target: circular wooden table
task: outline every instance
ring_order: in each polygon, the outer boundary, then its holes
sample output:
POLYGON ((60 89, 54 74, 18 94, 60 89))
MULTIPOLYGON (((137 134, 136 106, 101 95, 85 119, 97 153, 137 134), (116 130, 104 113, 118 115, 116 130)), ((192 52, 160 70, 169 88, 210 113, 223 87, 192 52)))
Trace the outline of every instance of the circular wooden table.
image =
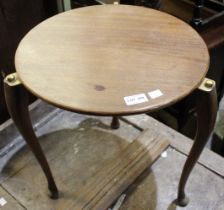
MULTIPOLYGON (((20 43, 16 53, 15 62, 18 78, 25 87, 36 96, 58 107, 76 112, 98 115, 107 115, 111 116, 137 114, 151 112, 168 106, 187 96, 199 86, 204 78, 209 66, 209 57, 206 45, 198 34, 189 25, 170 15, 154 10, 140 7, 124 5, 101 5, 72 10, 55 16, 41 23, 29 32, 20 43)), ((43 154, 38 153, 36 143, 33 149, 47 175, 51 192, 56 193, 57 189, 50 172, 50 169, 46 169, 47 162, 43 163, 43 154)), ((34 141, 27 140, 32 147, 34 141)), ((8 106, 12 108, 12 103, 8 102, 8 106)), ((16 78, 9 78, 8 83, 16 78)), ((19 124, 21 132, 25 132, 19 124)), ((25 138, 32 139, 32 135, 25 138)), ((6 95, 10 93, 6 89, 6 95)), ((182 195, 182 200, 186 197, 182 195)))
POLYGON ((89 7, 63 13, 45 21, 29 32, 21 42, 16 53, 15 62, 19 78, 27 89, 37 96, 57 106, 77 112, 105 115, 130 114, 143 113, 156 110, 173 103, 186 96, 198 86, 204 77, 208 69, 209 59, 207 48, 198 34, 188 25, 170 15, 154 10, 139 7, 119 5, 106 5, 89 7), (124 97, 143 93, 147 96, 148 101, 134 105, 126 105, 124 97), (155 99, 148 97, 148 93, 158 89, 162 92, 162 96, 155 99))

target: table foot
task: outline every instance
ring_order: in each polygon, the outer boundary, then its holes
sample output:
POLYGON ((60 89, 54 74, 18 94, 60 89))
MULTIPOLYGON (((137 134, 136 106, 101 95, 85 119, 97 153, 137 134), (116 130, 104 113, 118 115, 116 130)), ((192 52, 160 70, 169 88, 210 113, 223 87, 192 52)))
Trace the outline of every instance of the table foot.
POLYGON ((195 140, 188 157, 185 164, 182 172, 178 190, 177 204, 181 206, 186 206, 188 202, 185 193, 185 186, 190 174, 198 159, 205 146, 208 139, 214 127, 216 117, 217 109, 217 98, 215 85, 214 81, 208 79, 204 79, 199 88, 195 91, 196 99, 197 122, 197 132, 195 140))
POLYGON ((184 195, 181 197, 182 196, 178 197, 178 198, 176 202, 177 204, 178 205, 182 207, 183 207, 187 206, 189 202, 189 198, 184 195))
POLYGON ((23 86, 18 78, 16 72, 7 76, 4 80, 4 89, 7 107, 10 115, 21 134, 35 156, 47 178, 49 189, 51 193, 51 197, 55 199, 58 198, 58 190, 57 188, 49 166, 45 156, 34 132, 30 118, 28 108, 28 97, 27 92, 23 86))
POLYGON ((54 200, 58 199, 59 197, 59 192, 55 184, 56 183, 52 183, 48 185, 48 188, 51 193, 50 198, 54 200))
POLYGON ((118 129, 120 126, 119 117, 115 116, 112 118, 111 127, 113 129, 118 129))

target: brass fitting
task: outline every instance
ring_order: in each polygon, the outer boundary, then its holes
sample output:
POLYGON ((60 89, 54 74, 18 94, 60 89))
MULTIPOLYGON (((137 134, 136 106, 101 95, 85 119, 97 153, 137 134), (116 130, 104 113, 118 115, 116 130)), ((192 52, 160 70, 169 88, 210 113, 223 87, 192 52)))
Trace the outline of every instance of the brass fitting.
POLYGON ((207 78, 204 78, 202 82, 198 88, 201 90, 209 92, 210 91, 215 87, 215 81, 207 78))
POLYGON ((4 80, 4 84, 5 83, 10 86, 14 86, 22 84, 21 83, 21 82, 18 77, 17 73, 14 73, 7 75, 4 80))

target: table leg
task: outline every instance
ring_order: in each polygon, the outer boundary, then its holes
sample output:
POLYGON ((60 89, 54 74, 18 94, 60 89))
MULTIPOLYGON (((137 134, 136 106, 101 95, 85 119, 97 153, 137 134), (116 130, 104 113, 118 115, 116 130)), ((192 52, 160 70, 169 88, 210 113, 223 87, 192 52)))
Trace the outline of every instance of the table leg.
POLYGON ((120 126, 119 117, 115 116, 113 116, 111 124, 111 128, 114 129, 118 129, 120 126))
POLYGON ((14 122, 24 139, 31 149, 33 153, 38 161, 44 172, 48 182, 48 187, 51 193, 51 199, 57 199, 59 195, 56 185, 49 166, 45 156, 34 132, 30 118, 28 108, 28 99, 27 92, 18 79, 16 73, 7 76, 4 81, 4 87, 6 102, 8 109, 10 115, 14 122))
POLYGON ((186 206, 189 201, 185 194, 185 186, 190 174, 200 155, 205 146, 208 139, 214 127, 216 117, 217 109, 217 98, 215 85, 214 81, 208 79, 204 79, 199 88, 195 91, 196 97, 197 124, 197 132, 195 140, 188 157, 184 166, 179 184, 178 193, 177 204, 181 206, 186 206))

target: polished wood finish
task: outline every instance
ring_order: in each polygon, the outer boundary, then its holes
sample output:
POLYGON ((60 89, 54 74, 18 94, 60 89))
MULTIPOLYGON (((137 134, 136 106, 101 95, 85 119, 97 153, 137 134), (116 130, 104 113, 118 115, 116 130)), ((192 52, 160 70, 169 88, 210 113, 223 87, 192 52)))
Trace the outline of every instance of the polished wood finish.
POLYGON ((56 186, 56 185, 46 158, 38 141, 32 126, 29 114, 28 107, 28 96, 27 92, 21 84, 18 84, 19 82, 15 80, 10 82, 6 80, 8 79, 6 78, 4 84, 4 89, 6 102, 9 113, 15 124, 26 142, 29 146, 36 158, 43 170, 47 179, 48 183, 48 187, 51 193, 51 198, 53 199, 57 199, 58 197, 58 190, 56 186))
POLYGON ((174 103, 187 95, 197 87, 207 72, 209 61, 209 57, 206 46, 200 37, 190 26, 174 17, 155 10, 127 5, 101 5, 72 10, 49 19, 45 21, 30 31, 20 44, 15 59, 17 71, 21 80, 25 87, 37 96, 59 107, 77 112, 101 115, 121 115, 142 113, 156 110, 174 103), (147 102, 131 106, 127 106, 124 101, 124 97, 142 93, 147 93, 160 88, 164 96, 155 99, 151 99, 147 102))
POLYGON ((80 210, 103 210, 108 209, 113 202, 117 199, 128 186, 132 184, 139 175, 156 160, 159 156, 168 146, 169 142, 157 133, 153 133, 146 130, 143 134, 131 143, 115 158, 111 160, 105 162, 103 167, 92 177, 87 181, 87 183, 74 193, 74 200, 62 201, 56 209, 59 210, 65 209, 80 210))
POLYGON ((195 92, 196 97, 197 119, 197 134, 195 138, 195 140, 183 169, 181 177, 179 184, 178 193, 177 204, 181 206, 186 206, 188 203, 188 199, 185 194, 185 186, 191 172, 197 161, 207 142, 209 137, 211 134, 215 124, 217 109, 217 97, 216 93, 215 82, 214 81, 210 83, 210 88, 208 83, 206 87, 206 80, 195 92))

